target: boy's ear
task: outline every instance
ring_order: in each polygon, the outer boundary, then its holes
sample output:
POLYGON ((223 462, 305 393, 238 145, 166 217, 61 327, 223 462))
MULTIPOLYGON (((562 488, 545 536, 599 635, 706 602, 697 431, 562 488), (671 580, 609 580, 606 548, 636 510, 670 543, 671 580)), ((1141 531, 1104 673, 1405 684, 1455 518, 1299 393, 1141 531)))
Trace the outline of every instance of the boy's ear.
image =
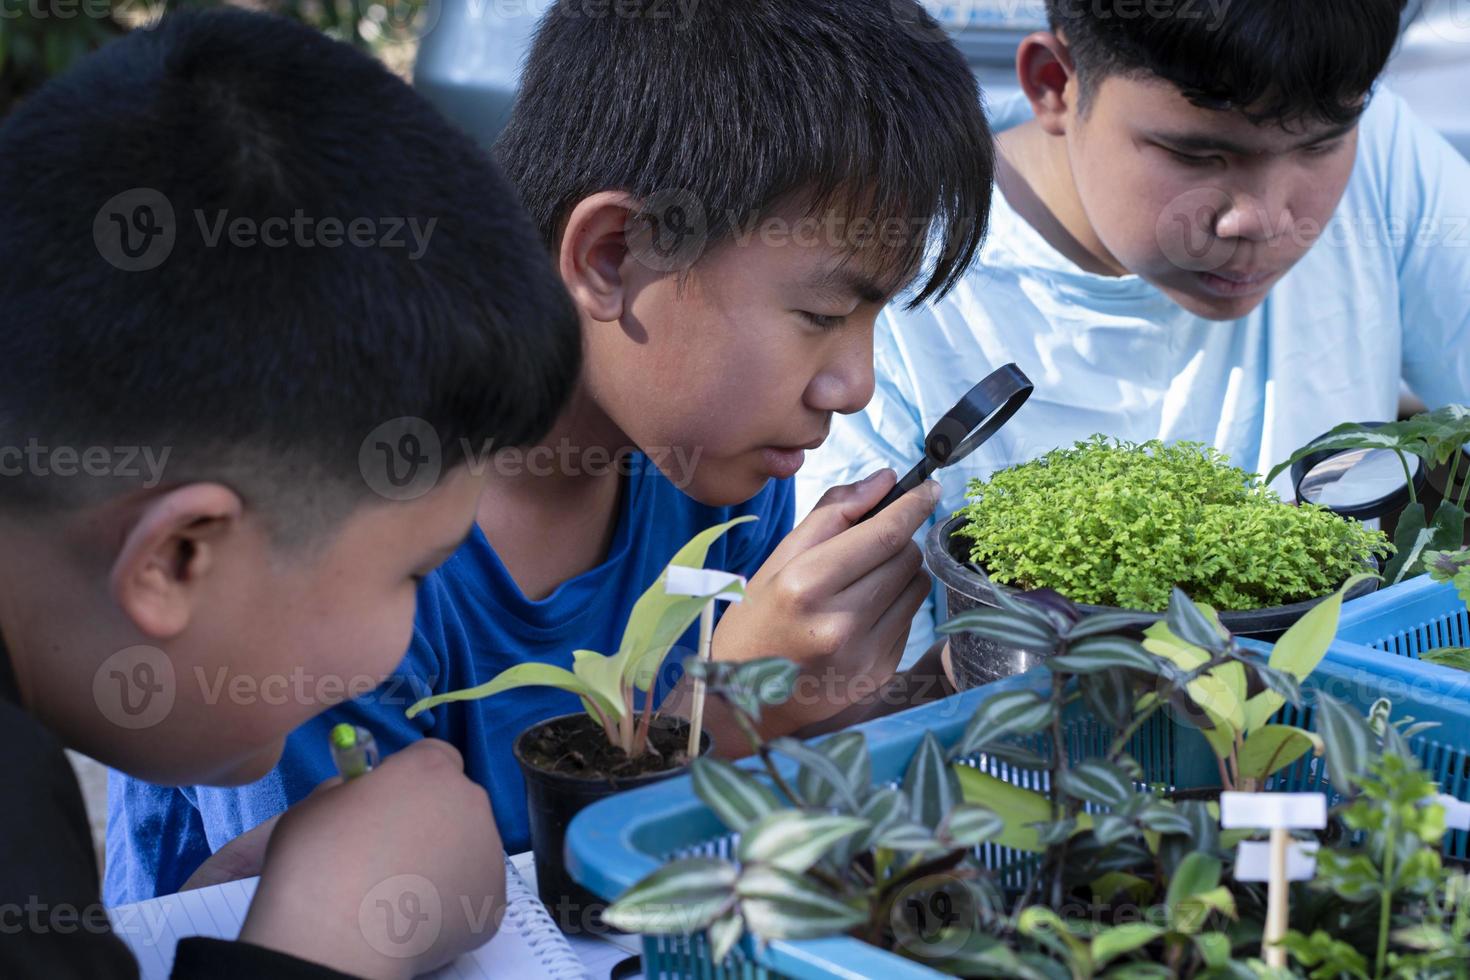
POLYGON ((602 322, 614 322, 622 317, 628 283, 625 279, 630 253, 626 235, 632 218, 638 213, 638 200, 623 192, 604 191, 581 200, 573 209, 565 225, 559 253, 559 272, 571 296, 583 314, 602 322))
POLYGON ((150 638, 165 640, 176 636, 188 626, 205 577, 218 566, 221 544, 229 534, 240 534, 243 503, 237 493, 221 484, 199 483, 183 486, 148 500, 125 530, 124 539, 111 568, 110 589, 114 600, 139 629, 150 638))
POLYGON ((1076 93, 1074 64, 1064 38, 1053 32, 1035 32, 1021 41, 1017 53, 1017 73, 1019 82, 1030 102, 1036 119, 1046 133, 1055 136, 1065 135, 1066 118, 1076 93))

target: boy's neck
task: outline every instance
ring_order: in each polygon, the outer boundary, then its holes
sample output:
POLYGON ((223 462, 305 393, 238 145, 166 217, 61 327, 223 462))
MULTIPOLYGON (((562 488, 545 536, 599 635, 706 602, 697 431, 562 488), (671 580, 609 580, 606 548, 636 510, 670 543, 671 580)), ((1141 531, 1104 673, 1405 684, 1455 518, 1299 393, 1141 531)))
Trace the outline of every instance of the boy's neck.
POLYGON ((1033 119, 999 134, 997 138, 997 188, 1010 206, 1057 251, 1084 271, 1095 275, 1119 277, 1131 274, 1113 256, 1097 236, 1087 216, 1078 193, 1064 138, 1050 135, 1033 119))
POLYGON ((546 437, 535 447, 505 452, 497 457, 479 507, 477 523, 525 597, 534 601, 550 595, 563 582, 600 565, 606 558, 617 529, 626 458, 635 451, 627 438, 580 386, 546 437))

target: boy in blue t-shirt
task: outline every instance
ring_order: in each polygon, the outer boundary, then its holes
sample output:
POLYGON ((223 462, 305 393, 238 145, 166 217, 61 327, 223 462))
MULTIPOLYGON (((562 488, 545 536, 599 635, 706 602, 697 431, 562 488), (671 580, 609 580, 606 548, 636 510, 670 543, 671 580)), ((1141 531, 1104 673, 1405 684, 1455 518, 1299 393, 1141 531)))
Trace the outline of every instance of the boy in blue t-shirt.
MULTIPOLYGON (((321 743, 327 726, 348 719, 373 729, 386 752, 430 735, 459 747, 468 773, 488 789, 508 852, 529 847, 523 783, 509 746, 529 724, 579 708, 574 695, 534 688, 403 718, 404 709, 423 695, 482 684, 513 664, 532 661, 570 667, 574 649, 614 650, 632 604, 684 542, 700 530, 746 513, 761 519, 733 530, 711 552, 707 565, 751 576, 747 601, 722 615, 713 654, 727 660, 786 655, 804 668, 794 699, 767 719, 770 732, 814 733, 945 693, 936 657, 898 674, 909 624, 929 589, 912 535, 934 508, 933 486, 911 493, 868 523, 857 522, 895 483, 891 470, 833 490, 794 531, 791 478, 828 431, 833 414, 859 411, 873 393, 873 325, 884 304, 914 282, 915 303, 944 293, 961 274, 982 238, 990 204, 991 144, 972 75, 959 53, 911 0, 708 0, 676 21, 647 15, 588 18, 555 5, 542 23, 498 157, 537 222, 580 313, 586 361, 581 383, 551 434, 533 451, 483 457, 490 478, 471 540, 420 589, 420 612, 410 653, 391 682, 295 734, 276 770, 249 788, 165 790, 114 777, 109 830, 108 899, 125 902, 175 890, 215 851, 195 883, 252 873, 276 815, 332 773, 321 743)), ((694 646, 687 635, 668 660, 661 689, 676 712, 685 706, 676 667, 694 646)), ((706 722, 722 752, 739 752, 744 742, 714 702, 706 722)))

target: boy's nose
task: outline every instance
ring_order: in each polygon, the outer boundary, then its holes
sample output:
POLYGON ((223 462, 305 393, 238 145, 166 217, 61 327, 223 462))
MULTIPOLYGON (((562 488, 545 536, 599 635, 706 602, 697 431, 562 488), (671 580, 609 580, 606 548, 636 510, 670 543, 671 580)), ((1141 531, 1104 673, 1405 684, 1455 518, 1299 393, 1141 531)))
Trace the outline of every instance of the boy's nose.
POLYGON ((1237 191, 1231 195, 1231 204, 1217 215, 1215 232, 1222 239, 1242 239, 1254 242, 1267 242, 1291 230, 1294 221, 1283 189, 1266 187, 1255 191, 1237 191))
POLYGON ((853 414, 862 410, 871 401, 875 388, 872 333, 864 330, 862 340, 843 344, 840 352, 819 371, 808 387, 807 405, 818 412, 853 414))

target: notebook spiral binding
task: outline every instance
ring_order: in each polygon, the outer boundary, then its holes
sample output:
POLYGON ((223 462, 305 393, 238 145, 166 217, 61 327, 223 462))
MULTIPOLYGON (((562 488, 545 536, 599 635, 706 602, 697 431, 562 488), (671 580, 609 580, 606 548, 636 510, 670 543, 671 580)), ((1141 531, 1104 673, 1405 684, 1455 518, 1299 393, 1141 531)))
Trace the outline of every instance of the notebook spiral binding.
POLYGON ((507 858, 506 862, 507 920, 533 950, 544 966, 548 980, 584 980, 586 975, 582 962, 576 955, 539 899, 507 858))

